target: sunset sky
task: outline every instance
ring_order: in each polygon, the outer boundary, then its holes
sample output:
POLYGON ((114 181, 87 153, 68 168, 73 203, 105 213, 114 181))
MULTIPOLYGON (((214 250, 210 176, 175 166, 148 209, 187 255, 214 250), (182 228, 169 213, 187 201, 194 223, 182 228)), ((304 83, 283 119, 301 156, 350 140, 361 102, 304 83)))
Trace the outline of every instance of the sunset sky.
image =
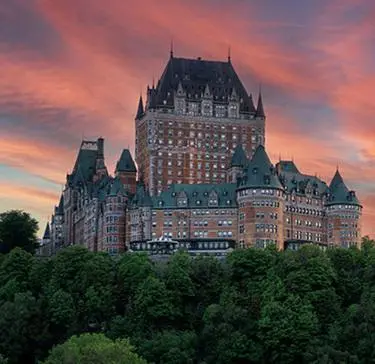
POLYGON ((0 0, 0 212, 15 208, 26 210, 39 220, 42 230, 58 199, 67 173, 72 168, 81 139, 104 137, 107 165, 111 173, 123 147, 134 148, 134 117, 140 92, 160 76, 168 59, 171 39, 174 43, 174 55, 180 57, 225 60, 230 45, 233 64, 249 92, 257 93, 261 82, 266 114, 266 147, 273 161, 293 158, 301 171, 318 175, 329 183, 338 166, 349 188, 355 190, 364 207, 363 233, 375 236, 375 0, 369 0, 136 0, 0 0))

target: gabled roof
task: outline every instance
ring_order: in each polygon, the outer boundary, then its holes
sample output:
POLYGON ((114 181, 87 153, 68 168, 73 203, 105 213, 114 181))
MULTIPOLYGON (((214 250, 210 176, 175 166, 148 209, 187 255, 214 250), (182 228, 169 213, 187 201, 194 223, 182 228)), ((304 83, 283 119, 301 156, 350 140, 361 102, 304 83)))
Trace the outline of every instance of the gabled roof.
POLYGON ((241 144, 239 144, 235 149, 231 161, 231 167, 244 167, 248 164, 248 160, 244 151, 241 144))
POLYGON ((354 191, 350 191, 346 185, 338 169, 337 169, 335 174, 329 186, 329 192, 326 205, 346 204, 353 205, 360 205, 360 203, 356 196, 354 191))
POLYGON ((244 175, 239 182, 239 188, 271 188, 284 189, 276 173, 276 171, 269 158, 265 150, 264 146, 259 145, 256 150, 251 160, 248 164, 244 171, 244 175))
POLYGON ((154 208, 179 208, 177 209, 186 208, 233 208, 237 206, 236 195, 236 184, 230 183, 224 183, 222 184, 171 184, 167 191, 163 191, 160 195, 154 198, 154 208), (179 199, 186 199, 186 204, 179 204, 179 199), (213 196, 217 197, 217 200, 213 199, 213 196))
POLYGON ((116 169, 115 172, 136 172, 137 170, 133 159, 129 150, 128 149, 124 149, 119 160, 116 165, 116 169))
POLYGON ((197 59, 176 58, 172 56, 169 60, 155 90, 155 95, 152 94, 152 88, 149 92, 149 96, 156 107, 173 107, 174 103, 174 95, 180 83, 188 98, 196 100, 201 99, 208 86, 214 102, 227 102, 230 98, 234 88, 240 101, 240 112, 245 113, 252 113, 254 108, 251 99, 233 67, 231 62, 213 61, 197 59))

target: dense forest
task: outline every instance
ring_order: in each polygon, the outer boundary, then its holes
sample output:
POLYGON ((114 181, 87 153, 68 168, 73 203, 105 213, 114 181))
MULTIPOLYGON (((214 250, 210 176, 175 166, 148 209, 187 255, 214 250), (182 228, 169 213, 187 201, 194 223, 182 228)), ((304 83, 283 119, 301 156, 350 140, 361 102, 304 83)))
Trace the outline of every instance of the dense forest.
POLYGON ((191 258, 183 253, 174 254, 168 262, 153 263, 145 254, 127 254, 114 258, 102 253, 94 253, 78 246, 65 249, 52 258, 39 258, 18 247, 0 257, 0 363, 179 363, 226 363, 372 363, 375 357, 375 249, 372 241, 365 239, 362 249, 330 249, 325 252, 314 246, 305 246, 298 251, 277 251, 273 248, 239 250, 232 252, 224 262, 213 258, 191 258))

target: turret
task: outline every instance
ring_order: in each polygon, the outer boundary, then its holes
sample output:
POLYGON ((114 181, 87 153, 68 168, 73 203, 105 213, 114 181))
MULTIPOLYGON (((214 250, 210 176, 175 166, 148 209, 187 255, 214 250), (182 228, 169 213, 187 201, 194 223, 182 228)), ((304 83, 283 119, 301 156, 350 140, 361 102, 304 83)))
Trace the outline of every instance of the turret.
POLYGON ((325 205, 327 210, 327 215, 328 233, 327 240, 329 245, 334 246, 339 246, 343 247, 356 246, 360 247, 361 241, 361 226, 360 222, 362 213, 362 207, 354 192, 348 189, 338 169, 337 170, 331 182, 327 193, 325 205))
POLYGON ((137 170, 133 159, 128 149, 123 149, 121 156, 116 165, 115 174, 121 181, 123 183, 125 190, 130 192, 131 194, 135 194, 136 190, 136 176, 137 170))
POLYGON ((283 249, 284 243, 283 238, 283 219, 284 189, 268 156, 263 146, 261 144, 256 150, 251 160, 247 165, 244 170, 243 176, 238 180, 237 198, 239 209, 239 224, 238 239, 241 247, 264 247, 271 244, 275 244, 279 249, 283 249))

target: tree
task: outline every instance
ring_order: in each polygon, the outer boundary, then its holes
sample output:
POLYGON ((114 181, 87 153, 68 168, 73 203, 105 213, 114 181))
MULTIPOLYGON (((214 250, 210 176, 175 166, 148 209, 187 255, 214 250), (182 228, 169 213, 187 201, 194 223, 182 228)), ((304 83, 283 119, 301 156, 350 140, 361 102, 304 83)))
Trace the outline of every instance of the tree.
POLYGON ((0 253, 9 253, 14 247, 20 247, 29 252, 34 253, 38 246, 37 234, 38 228, 38 222, 27 213, 19 210, 12 210, 1 214, 0 215, 0 253))
POLYGON ((69 364, 73 363, 78 364, 147 364, 147 362, 135 353, 133 347, 129 344, 128 340, 119 340, 113 341, 102 334, 84 334, 80 336, 74 336, 64 343, 53 348, 44 364, 69 364))

